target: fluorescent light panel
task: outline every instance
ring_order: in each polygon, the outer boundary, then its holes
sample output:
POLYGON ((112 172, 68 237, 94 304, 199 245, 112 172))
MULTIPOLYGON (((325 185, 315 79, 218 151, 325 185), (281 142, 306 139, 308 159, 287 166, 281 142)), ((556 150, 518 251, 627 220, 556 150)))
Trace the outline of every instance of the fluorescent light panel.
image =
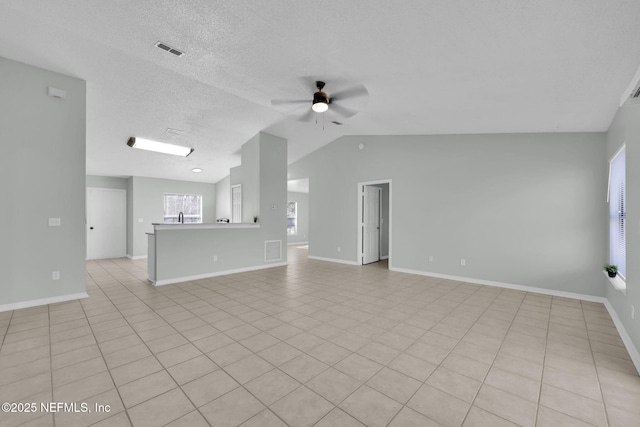
POLYGON ((187 147, 164 143, 146 139, 134 137, 131 137, 126 144, 131 147, 145 150, 175 155, 186 157, 194 151, 194 149, 187 147))

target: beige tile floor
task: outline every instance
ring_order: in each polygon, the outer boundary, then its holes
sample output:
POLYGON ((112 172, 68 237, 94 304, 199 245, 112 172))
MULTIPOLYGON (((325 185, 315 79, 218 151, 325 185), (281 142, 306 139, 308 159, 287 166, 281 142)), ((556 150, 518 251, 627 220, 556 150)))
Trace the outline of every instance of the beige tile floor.
POLYGON ((63 402, 85 403, 91 412, 56 412, 0 413, 0 426, 130 426, 363 426, 640 426, 640 380, 604 306, 600 304, 387 271, 385 263, 359 267, 309 260, 305 248, 289 248, 289 266, 156 288, 146 285, 146 262, 118 259, 87 262, 88 299, 4 313, 0 313, 0 401, 20 403, 63 402), (94 404, 109 405, 109 411, 97 411, 94 404))

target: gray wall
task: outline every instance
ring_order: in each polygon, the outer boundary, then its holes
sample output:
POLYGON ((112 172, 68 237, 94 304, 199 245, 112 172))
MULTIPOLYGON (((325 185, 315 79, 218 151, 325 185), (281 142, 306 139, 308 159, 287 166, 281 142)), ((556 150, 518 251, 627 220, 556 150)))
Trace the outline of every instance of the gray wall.
POLYGON ((215 222, 216 216, 215 199, 215 184, 137 177, 131 177, 131 193, 132 197, 131 208, 131 217, 127 221, 132 224, 131 237, 132 246, 127 247, 128 255, 136 257, 147 255, 147 232, 153 232, 152 223, 162 223, 164 219, 163 193, 199 194, 203 196, 203 222, 208 223, 215 222), (142 222, 138 221, 142 217, 142 222))
POLYGON ((127 190, 128 186, 129 178, 110 177, 104 176, 90 175, 86 175, 86 188, 99 188, 120 189, 127 190))
POLYGON ((259 215, 260 209, 261 167, 260 134, 258 134, 242 145, 241 149, 242 163, 241 165, 230 170, 230 186, 242 185, 242 222, 247 223, 253 223, 253 216, 259 215))
POLYGON ((308 242, 309 226, 309 197, 308 193, 292 192, 287 192, 288 201, 297 202, 297 235, 288 235, 287 240, 289 244, 297 243, 308 242))
POLYGON ((0 57, 0 139, 3 151, 0 157, 0 180, 3 192, 2 214, 4 219, 0 224, 0 266, 0 305, 85 293, 85 197, 86 85, 84 81, 23 64, 0 57), (46 96, 48 85, 68 91, 66 101, 46 96), (48 227, 50 217, 61 218, 61 227, 48 227), (60 271, 60 279, 52 282, 52 271, 60 271))
MULTIPOLYGON (((126 219, 127 235, 127 239, 126 252, 128 256, 134 256, 134 232, 133 209, 134 202, 133 193, 133 177, 129 177, 127 180, 127 214, 126 219)), ((143 254, 139 254, 141 255, 136 256, 143 256, 143 254)))
POLYGON ((605 155, 605 135, 601 133, 568 133, 564 134, 533 134, 343 137, 289 166, 290 179, 310 177, 309 203, 313 207, 309 216, 310 255, 355 262, 357 241, 357 182, 392 179, 392 233, 390 266, 397 268, 601 296, 606 292, 601 279, 602 262, 606 257, 606 231, 602 226, 606 213, 606 205, 602 195, 606 188, 607 169, 602 160, 605 155), (460 258, 466 259, 466 267, 460 265, 460 258), (363 150, 357 149, 360 143, 366 144, 363 150))
POLYGON ((260 150, 249 150, 250 161, 246 163, 243 149, 242 168, 243 173, 258 174, 259 188, 252 194, 259 194, 259 209, 254 213, 260 216, 259 228, 239 229, 179 230, 156 230, 156 279, 160 281, 193 276, 208 275, 227 270, 254 268, 272 264, 264 260, 265 240, 280 240, 282 245, 282 259, 277 263, 285 263, 287 259, 286 246, 287 156, 287 140, 260 132, 256 137, 247 142, 259 146, 260 150), (253 164, 249 172, 247 164, 253 164), (258 158, 253 157, 255 153, 259 154, 258 158), (213 262, 214 254, 218 260, 213 262))
POLYGON ((224 218, 231 219, 231 198, 230 179, 229 175, 215 184, 216 198, 216 219, 220 218, 224 218))
MULTIPOLYGON (((626 295, 614 289, 605 277, 602 278, 606 288, 606 295, 637 349, 640 349, 640 279, 640 263, 636 260, 640 259, 640 105, 621 107, 610 126, 607 136, 607 147, 606 154, 603 158, 602 163, 608 166, 608 160, 612 157, 622 144, 626 142, 626 192, 627 214, 626 246, 627 274, 626 281, 627 291, 626 295), (635 319, 631 318, 631 306, 636 308, 635 319)), ((607 216, 601 227, 608 231, 609 225, 607 216)), ((600 195, 603 201, 606 197, 606 192, 600 195)), ((607 242, 604 247, 609 247, 607 242)))

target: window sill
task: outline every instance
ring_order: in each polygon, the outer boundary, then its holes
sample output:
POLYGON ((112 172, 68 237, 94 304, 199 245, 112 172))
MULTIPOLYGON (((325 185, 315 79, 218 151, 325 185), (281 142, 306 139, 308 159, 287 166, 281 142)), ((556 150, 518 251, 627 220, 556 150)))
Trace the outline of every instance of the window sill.
POLYGON ((626 295, 626 283, 624 279, 622 279, 618 274, 617 276, 613 278, 609 277, 607 272, 603 269, 603 273, 613 287, 615 289, 622 292, 622 293, 626 295))

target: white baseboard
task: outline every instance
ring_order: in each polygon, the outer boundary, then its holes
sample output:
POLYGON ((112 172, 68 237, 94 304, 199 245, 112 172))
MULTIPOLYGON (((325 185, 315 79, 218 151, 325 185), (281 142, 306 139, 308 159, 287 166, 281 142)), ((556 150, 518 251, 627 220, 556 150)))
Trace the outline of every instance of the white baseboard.
POLYGON ((291 242, 286 244, 289 246, 306 245, 308 245, 308 242, 291 242))
POLYGON ((331 258, 313 256, 309 255, 308 258, 316 260, 325 261, 343 264, 352 265, 361 265, 357 263, 358 262, 344 260, 331 258))
POLYGON ((389 256, 387 255, 383 256, 382 257, 381 255, 380 260, 385 260, 389 258, 389 256))
POLYGON ((522 291, 561 297, 583 300, 587 301, 604 303, 607 298, 584 294, 527 286, 513 284, 459 276, 455 276, 429 272, 393 267, 388 268, 393 271, 432 277, 478 284, 522 291))
POLYGON ((129 259, 134 260, 142 259, 146 259, 149 257, 146 255, 135 256, 128 254, 125 256, 129 259))
POLYGON ((184 282, 197 280, 214 277, 226 275, 246 272, 277 267, 288 266, 288 262, 282 262, 278 263, 274 263, 266 265, 262 265, 237 269, 233 269, 190 276, 168 279, 159 280, 151 282, 155 286, 161 286, 184 282))
POLYGON ((625 346, 627 350, 638 373, 640 373, 640 354, 637 349, 634 345, 622 322, 611 304, 608 299, 605 298, 604 304, 608 311, 625 346))
POLYGON ((458 276, 454 276, 420 271, 400 268, 392 268, 390 265, 389 269, 394 271, 453 280, 517 290, 528 292, 595 302, 603 303, 607 309, 629 354, 636 369, 640 374, 640 354, 638 351, 613 307, 607 298, 583 294, 519 285, 512 284, 501 282, 497 282, 458 276))
POLYGON ((84 292, 83 293, 79 293, 53 297, 31 300, 8 304, 0 305, 0 312, 10 311, 14 310, 45 305, 52 304, 74 300, 86 298, 88 297, 88 293, 84 292))

